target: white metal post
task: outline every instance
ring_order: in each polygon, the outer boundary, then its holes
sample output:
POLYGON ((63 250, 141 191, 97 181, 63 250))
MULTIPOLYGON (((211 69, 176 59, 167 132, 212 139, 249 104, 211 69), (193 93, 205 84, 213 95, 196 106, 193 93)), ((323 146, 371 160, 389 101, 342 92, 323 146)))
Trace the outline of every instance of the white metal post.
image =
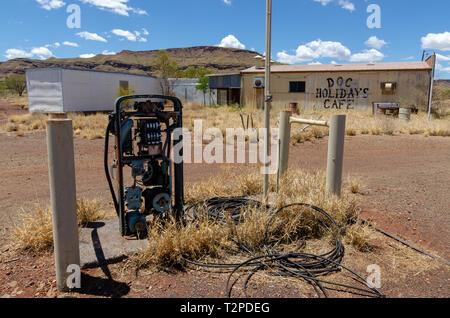
POLYGON ((290 121, 291 117, 291 111, 284 111, 280 113, 279 133, 280 145, 279 155, 280 153, 279 162, 279 166, 278 175, 280 179, 288 169, 290 141, 291 133, 291 125, 290 121))
POLYGON ((431 121, 432 101, 433 99, 434 79, 435 75, 436 59, 436 55, 435 53, 432 57, 432 70, 430 86, 429 100, 428 109, 428 121, 431 121))
POLYGON ((343 164, 344 152, 344 148, 346 124, 346 115, 332 115, 330 122, 329 144, 328 151, 327 174, 327 179, 326 186, 327 192, 339 196, 341 195, 342 177, 343 164))
POLYGON ((271 32, 272 10, 272 0, 267 0, 266 29, 266 46, 265 69, 265 95, 264 126, 265 130, 264 143, 264 163, 265 167, 264 180, 264 202, 268 199, 269 186, 269 175, 268 173, 269 163, 270 127, 270 111, 272 98, 270 94, 270 83, 271 61, 271 32))
POLYGON ((72 120, 68 119, 51 119, 47 121, 47 137, 48 159, 51 202, 52 215, 53 219, 53 231, 55 260, 57 287, 59 291, 68 291, 67 279, 71 273, 67 273, 69 265, 80 265, 80 259, 77 216, 76 205, 76 190, 72 120))

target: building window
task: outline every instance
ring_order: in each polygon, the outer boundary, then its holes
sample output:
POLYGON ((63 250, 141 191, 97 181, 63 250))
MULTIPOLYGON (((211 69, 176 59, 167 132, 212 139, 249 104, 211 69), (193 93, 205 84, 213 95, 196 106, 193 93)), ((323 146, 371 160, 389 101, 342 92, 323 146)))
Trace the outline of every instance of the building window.
POLYGON ((127 81, 120 81, 120 90, 124 92, 127 92, 128 94, 129 90, 129 82, 127 81))
POLYGON ((397 83, 393 82, 382 82, 381 85, 382 93, 386 95, 391 95, 395 93, 397 87, 397 83))
POLYGON ((290 88, 289 92, 292 93, 305 93, 306 89, 306 82, 302 81, 296 81, 294 82, 290 82, 290 88))

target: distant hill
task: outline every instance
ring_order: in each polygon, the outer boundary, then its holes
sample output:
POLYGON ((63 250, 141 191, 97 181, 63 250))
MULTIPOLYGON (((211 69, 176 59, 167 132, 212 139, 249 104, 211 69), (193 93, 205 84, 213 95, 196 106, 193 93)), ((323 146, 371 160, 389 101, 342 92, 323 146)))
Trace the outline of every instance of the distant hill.
MULTIPOLYGON (((23 74, 25 68, 39 68, 62 67, 80 69, 125 72, 151 75, 153 71, 151 65, 157 54, 158 50, 146 51, 130 51, 126 50, 114 55, 100 55, 90 58, 68 58, 62 59, 56 58, 52 58, 45 60, 38 60, 21 58, 15 59, 0 63, 0 78, 10 74, 23 74)), ((184 69, 190 66, 202 66, 208 68, 214 73, 226 73, 239 71, 254 66, 263 66, 263 62, 253 58, 260 53, 252 51, 211 46, 203 46, 199 47, 177 48, 167 49, 172 58, 184 69)))

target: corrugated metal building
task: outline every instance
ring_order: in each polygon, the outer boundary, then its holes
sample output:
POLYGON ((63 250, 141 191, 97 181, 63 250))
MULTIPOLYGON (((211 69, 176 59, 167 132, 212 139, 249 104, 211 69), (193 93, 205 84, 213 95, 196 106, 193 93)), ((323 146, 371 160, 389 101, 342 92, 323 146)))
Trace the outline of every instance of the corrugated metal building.
POLYGON ((232 74, 227 74, 207 75, 210 79, 210 88, 216 90, 217 90, 217 105, 233 105, 240 104, 241 100, 241 74, 237 73, 230 73, 232 74))
POLYGON ((171 90, 175 96, 185 102, 192 103, 198 103, 203 104, 206 99, 206 105, 217 105, 217 94, 216 90, 209 89, 205 97, 202 91, 195 88, 198 84, 198 79, 184 78, 180 78, 178 79, 169 79, 170 86, 171 90))
MULTIPOLYGON (((402 106, 414 106, 420 108, 426 108, 428 98, 432 72, 432 68, 428 62, 369 63, 350 64, 312 65, 282 65, 272 66, 271 83, 271 93, 273 97, 273 108, 280 110, 289 108, 290 103, 298 103, 299 109, 339 109, 343 110, 362 109, 371 109, 375 103, 398 103, 402 106)), ((246 107, 263 109, 264 105, 264 68, 253 68, 242 71, 242 94, 241 105, 246 107)))
POLYGON ((87 70, 79 70, 63 68, 38 68, 38 69, 26 69, 27 85, 27 89, 29 104, 29 108, 31 112, 81 112, 112 111, 114 107, 115 101, 120 94, 120 91, 132 94, 161 94, 162 90, 158 79, 154 77, 123 73, 87 70))

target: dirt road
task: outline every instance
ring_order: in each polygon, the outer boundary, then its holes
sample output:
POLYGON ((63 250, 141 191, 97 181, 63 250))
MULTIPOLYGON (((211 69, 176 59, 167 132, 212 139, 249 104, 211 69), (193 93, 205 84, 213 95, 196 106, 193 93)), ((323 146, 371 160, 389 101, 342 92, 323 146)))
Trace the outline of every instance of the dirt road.
MULTIPOLYGON (((448 209, 450 205, 449 187, 450 179, 450 138, 413 136, 358 136, 346 138, 344 175, 360 176, 366 186, 364 194, 358 197, 363 216, 374 219, 379 226, 393 233, 401 236, 426 249, 437 253, 444 258, 450 259, 450 215, 448 209)), ((3 150, 0 154, 1 170, 0 199, 1 203, 0 220, 3 229, 7 229, 11 220, 24 208, 28 208, 37 203, 47 205, 49 200, 48 179, 45 134, 41 132, 20 137, 4 134, 0 135, 0 145, 3 150)), ((112 207, 110 196, 103 172, 103 140, 88 141, 84 139, 75 138, 77 186, 78 196, 91 199, 99 198, 112 207)), ((327 139, 323 139, 314 144, 305 144, 293 147, 291 151, 290 166, 310 170, 324 169, 326 165, 327 139)), ((216 165, 187 165, 185 170, 187 182, 199 181, 217 175, 221 168, 216 165)))

